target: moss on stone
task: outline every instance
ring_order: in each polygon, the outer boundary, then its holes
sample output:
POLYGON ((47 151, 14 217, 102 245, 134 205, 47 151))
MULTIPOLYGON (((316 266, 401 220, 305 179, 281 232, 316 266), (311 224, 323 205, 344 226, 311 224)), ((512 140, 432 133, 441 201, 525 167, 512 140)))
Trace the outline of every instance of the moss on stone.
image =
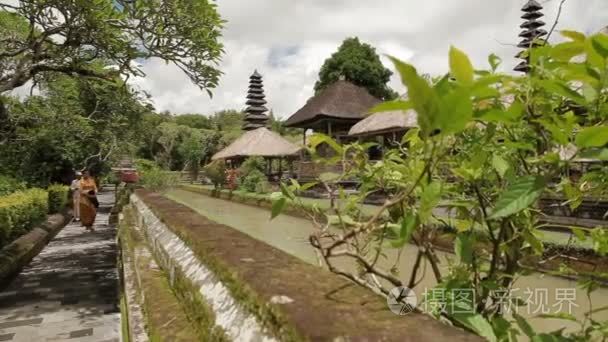
POLYGON ((202 263, 212 271, 229 290, 234 298, 258 319, 279 341, 321 340, 328 341, 340 339, 354 341, 386 341, 427 340, 479 341, 478 337, 440 323, 425 315, 413 314, 404 317, 396 316, 388 310, 384 299, 335 275, 300 260, 234 229, 214 222, 185 206, 149 191, 142 190, 135 192, 153 212, 161 220, 193 250, 202 263), (286 304, 271 304, 274 296, 287 296, 294 301, 286 304))
POLYGON ((186 277, 182 271, 178 269, 174 269, 172 287, 173 291, 181 301, 183 307, 190 320, 194 323, 195 328, 203 338, 202 341, 217 342, 230 341, 222 327, 216 325, 215 315, 209 304, 205 300, 200 293, 198 288, 186 277))
POLYGON ((174 295, 167 279, 161 269, 156 269, 149 267, 155 263, 152 255, 143 255, 135 256, 138 249, 145 248, 142 238, 132 228, 131 208, 127 208, 124 212, 125 218, 119 227, 119 235, 122 243, 125 247, 123 250, 129 253, 133 268, 137 270, 138 276, 136 283, 138 292, 144 296, 137 296, 143 299, 141 304, 147 324, 147 331, 151 341, 173 341, 177 342, 207 341, 199 336, 186 315, 182 310, 180 303, 174 295))

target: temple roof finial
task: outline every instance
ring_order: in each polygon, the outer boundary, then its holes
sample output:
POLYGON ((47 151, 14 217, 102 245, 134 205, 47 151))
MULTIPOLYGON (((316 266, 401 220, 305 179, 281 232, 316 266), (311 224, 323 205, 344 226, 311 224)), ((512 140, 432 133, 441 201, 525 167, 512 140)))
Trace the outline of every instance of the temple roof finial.
POLYGON ((263 86, 262 76, 256 69, 250 77, 249 86, 246 103, 248 107, 245 109, 246 114, 244 119, 243 130, 253 130, 262 127, 266 127, 269 117, 265 114, 268 110, 265 106, 266 102, 263 86))
POLYGON ((520 26, 523 30, 519 35, 523 40, 517 46, 523 49, 516 57, 524 60, 514 68, 515 71, 527 73, 530 71, 528 50, 534 47, 540 46, 543 44, 538 39, 548 34, 547 31, 541 28, 545 26, 545 22, 538 19, 544 16, 541 11, 543 8, 541 4, 534 0, 530 0, 523 6, 522 11, 524 13, 521 18, 525 20, 520 26))

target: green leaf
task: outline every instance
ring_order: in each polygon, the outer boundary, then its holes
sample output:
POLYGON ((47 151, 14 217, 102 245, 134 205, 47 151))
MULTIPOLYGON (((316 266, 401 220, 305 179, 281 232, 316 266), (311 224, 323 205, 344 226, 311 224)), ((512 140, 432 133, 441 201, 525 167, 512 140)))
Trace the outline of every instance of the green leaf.
POLYGON ((561 35, 574 41, 579 42, 584 42, 586 38, 586 36, 582 33, 575 31, 566 30, 562 30, 561 32, 560 30, 561 35))
POLYGON ((473 117, 473 105, 471 100, 469 91, 463 88, 461 88, 445 96, 441 100, 440 111, 436 123, 442 134, 450 134, 457 133, 463 130, 473 117))
POLYGON ((343 153, 343 148, 333 139, 327 135, 318 133, 314 133, 309 139, 309 143, 312 149, 314 149, 315 148, 321 144, 324 143, 331 147, 338 155, 342 155, 343 153))
POLYGON ((399 239, 391 243, 393 247, 398 248, 402 247, 410 241, 413 232, 418 224, 418 218, 414 213, 408 212, 402 220, 399 233, 399 239))
POLYGON ((284 208, 287 201, 286 202, 286 198, 283 197, 273 202, 271 210, 271 219, 273 219, 279 215, 282 211, 284 208))
POLYGON ((469 235, 461 235, 456 238, 454 246, 455 249, 455 253, 458 258, 460 262, 468 265, 472 264, 473 258, 473 238, 469 235))
POLYGON ((287 187, 283 182, 280 182, 279 184, 281 192, 285 197, 291 200, 293 200, 295 199, 295 195, 292 190, 287 187))
POLYGON ((545 89, 560 96, 570 99, 578 104, 585 105, 586 103, 584 96, 572 89, 567 85, 563 83, 557 81, 549 80, 544 80, 539 83, 545 88, 545 89))
POLYGON ((494 154, 492 158, 492 165, 501 177, 505 177, 504 176, 509 169, 510 167, 509 163, 503 158, 499 155, 498 154, 494 154))
POLYGON ((520 117, 524 114, 524 105, 521 101, 516 101, 511 104, 511 106, 505 111, 498 109, 492 109, 488 111, 482 112, 478 115, 478 118, 483 121, 489 122, 508 123, 513 123, 517 122, 520 117))
POLYGON ((538 237, 532 232, 528 230, 525 230, 522 234, 525 241, 526 242, 532 247, 533 251, 537 254, 541 254, 544 250, 544 246, 540 238, 538 237))
POLYGON ((301 186, 300 189, 301 191, 305 191, 310 189, 319 184, 317 183, 319 182, 309 182, 311 183, 307 183, 301 186))
POLYGON ((498 67, 502 62, 502 59, 495 54, 491 54, 488 58, 489 63, 493 71, 496 71, 498 67))
POLYGON ((604 161, 608 161, 608 148, 589 148, 591 149, 586 149, 583 151, 579 153, 579 157, 582 158, 594 159, 604 161))
POLYGON ((530 325, 526 320, 526 319, 516 313, 513 313, 513 317, 515 318, 517 324, 522 331, 527 336, 531 338, 536 335, 534 331, 530 325))
POLYGON ((541 195, 546 185, 545 178, 538 176, 524 176, 516 179, 501 195, 496 202, 494 210, 489 218, 492 219, 497 219, 515 214, 527 208, 535 202, 541 195))
POLYGON ((478 100, 491 99, 493 99, 500 96, 500 94, 499 90, 492 87, 486 86, 474 86, 472 89, 471 96, 478 100))
POLYGON ((571 230, 577 238, 577 239, 581 241, 585 241, 587 240, 587 236, 584 230, 578 228, 572 227, 571 226, 571 230))
POLYGON ((497 340, 492 327, 490 323, 480 314, 462 313, 453 313, 451 316, 457 321, 471 330, 476 332, 480 336, 485 338, 489 341, 493 342, 497 340))
POLYGON ((465 53, 458 49, 452 46, 449 52, 449 57, 450 71, 453 77, 455 77, 457 81, 463 84, 468 86, 473 84, 474 76, 474 70, 472 65, 468 57, 465 53))
POLYGON ((433 210, 438 204, 440 199, 441 193, 441 184, 437 182, 432 182, 424 187, 423 191, 420 198, 420 205, 419 212, 421 221, 426 222, 431 215, 433 210))
POLYGON ((597 126, 586 128, 577 134, 575 139, 575 143, 579 148, 602 147, 608 144, 608 126, 597 126))
POLYGON ((550 54, 555 60, 564 62, 568 62, 574 57, 583 54, 585 51, 584 40, 581 42, 573 42, 573 41, 562 43, 552 47, 550 54))
POLYGON ((384 102, 374 107, 370 110, 370 113, 375 113, 389 111, 399 111, 397 110, 405 111, 413 108, 413 104, 411 102, 407 101, 395 100, 397 101, 392 101, 384 102))
POLYGON ((591 38, 591 42, 594 49, 597 53, 605 59, 608 58, 608 36, 604 34, 597 34, 592 37, 591 38))
POLYGON ((420 77, 414 67, 393 57, 389 57, 394 64, 401 77, 403 84, 407 87, 409 99, 418 114, 418 122, 421 131, 424 136, 430 135, 434 128, 434 122, 436 121, 439 111, 439 100, 435 91, 424 78, 420 77))
POLYGON ((596 47, 597 43, 594 44, 592 38, 585 39, 585 52, 587 56, 587 63, 596 68, 602 70, 606 67, 606 59, 596 51, 596 47))

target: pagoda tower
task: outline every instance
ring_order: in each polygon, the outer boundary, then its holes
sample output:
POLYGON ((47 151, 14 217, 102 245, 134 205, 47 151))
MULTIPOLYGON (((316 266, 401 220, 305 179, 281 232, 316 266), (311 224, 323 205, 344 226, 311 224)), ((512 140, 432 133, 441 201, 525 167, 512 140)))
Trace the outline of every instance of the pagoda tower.
POLYGON ((247 97, 246 105, 249 106, 245 109, 246 114, 244 119, 243 130, 248 131, 257 129, 266 126, 269 119, 265 113, 269 110, 265 106, 267 102, 265 96, 263 86, 262 76, 256 69, 250 77, 250 82, 247 97))
POLYGON ((516 71, 527 73, 530 71, 528 50, 534 47, 541 46, 543 43, 538 41, 539 38, 547 35, 547 31, 541 28, 545 26, 545 22, 538 19, 544 16, 540 11, 544 8, 535 0, 529 0, 522 9, 524 13, 521 18, 525 20, 523 24, 519 26, 524 30, 518 35, 523 39, 518 45, 518 47, 524 49, 516 57, 524 60, 513 69, 516 71))

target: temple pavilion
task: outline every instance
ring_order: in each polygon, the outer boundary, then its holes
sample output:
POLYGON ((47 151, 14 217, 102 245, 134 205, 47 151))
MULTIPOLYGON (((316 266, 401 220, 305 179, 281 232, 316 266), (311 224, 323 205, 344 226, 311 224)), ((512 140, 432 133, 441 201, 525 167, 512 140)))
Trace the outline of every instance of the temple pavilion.
MULTIPOLYGON (((369 152, 371 160, 381 160, 383 153, 383 149, 391 146, 395 141, 399 141, 405 132, 409 129, 417 126, 417 116, 415 111, 393 111, 370 114, 370 110, 383 101, 374 97, 364 88, 343 80, 339 80, 314 96, 299 110, 286 121, 286 127, 303 128, 303 141, 305 145, 308 131, 327 134, 342 144, 352 142, 357 140, 378 142, 378 146, 371 148, 369 152)), ((314 179, 322 172, 342 172, 342 164, 330 165, 320 165, 313 162, 305 151, 302 151, 298 172, 299 180, 308 181, 314 179)), ((326 146, 318 146, 317 153, 322 156, 331 156, 333 151, 326 146)))
POLYGON ((249 86, 247 97, 244 123, 242 129, 246 132, 228 146, 214 155, 211 160, 225 160, 231 167, 236 168, 247 158, 256 156, 263 157, 267 162, 267 168, 266 173, 269 178, 276 177, 281 178, 283 173, 281 167, 282 163, 278 163, 278 169, 275 175, 272 168, 272 161, 284 159, 291 160, 297 158, 300 147, 288 141, 276 133, 267 128, 269 118, 267 112, 262 76, 256 70, 250 77, 249 86))

